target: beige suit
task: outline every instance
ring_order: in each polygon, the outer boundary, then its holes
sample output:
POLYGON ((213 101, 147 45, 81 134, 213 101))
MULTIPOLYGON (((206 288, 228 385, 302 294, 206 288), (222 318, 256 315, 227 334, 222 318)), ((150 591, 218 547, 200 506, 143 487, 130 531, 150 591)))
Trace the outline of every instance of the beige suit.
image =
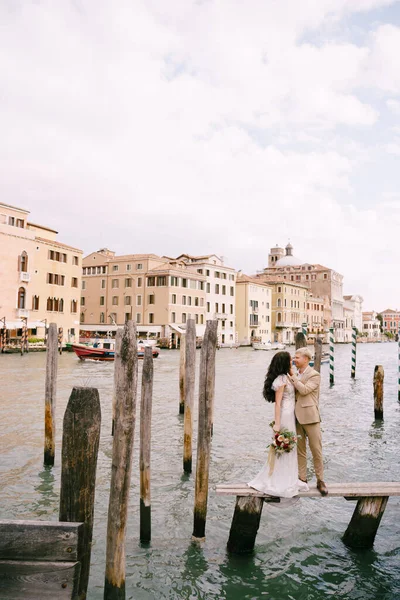
POLYGON ((310 448, 313 458, 314 466, 317 480, 323 480, 323 469, 322 442, 320 424, 321 420, 319 406, 320 374, 312 368, 308 366, 301 375, 293 375, 291 379, 296 391, 296 402, 295 409, 297 434, 302 437, 298 441, 297 449, 298 453, 298 458, 299 478, 305 481, 307 477, 306 438, 308 438, 310 448))

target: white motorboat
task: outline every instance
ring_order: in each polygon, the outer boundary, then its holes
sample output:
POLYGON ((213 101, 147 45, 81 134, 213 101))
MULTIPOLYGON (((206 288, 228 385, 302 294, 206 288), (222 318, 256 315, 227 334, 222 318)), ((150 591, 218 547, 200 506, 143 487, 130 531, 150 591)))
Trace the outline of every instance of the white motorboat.
POLYGON ((252 346, 254 350, 271 350, 272 348, 272 344, 268 342, 253 342, 252 346))

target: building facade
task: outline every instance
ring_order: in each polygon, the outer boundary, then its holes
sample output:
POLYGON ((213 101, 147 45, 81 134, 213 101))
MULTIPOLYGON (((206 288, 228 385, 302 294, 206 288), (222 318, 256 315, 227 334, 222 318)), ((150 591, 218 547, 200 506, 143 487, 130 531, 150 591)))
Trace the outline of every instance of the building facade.
POLYGON ((300 331, 303 323, 307 323, 307 309, 306 307, 308 291, 306 286, 298 284, 281 281, 272 281, 270 280, 268 284, 272 286, 272 325, 273 341, 290 344, 294 343, 295 339, 296 333, 300 331))
POLYGON ((117 256, 113 252, 105 248, 86 256, 83 261, 82 291, 80 312, 81 328, 87 332, 104 332, 116 330, 117 326, 131 319, 136 322, 138 331, 142 336, 171 337, 172 345, 176 345, 177 339, 185 329, 187 318, 195 319, 197 336, 203 335, 206 322, 205 277, 182 261, 165 259, 154 254, 136 254, 117 256))
POLYGON ((23 209, 0 203, 0 276, 1 280, 0 301, 0 328, 5 326, 8 332, 8 337, 17 337, 23 325, 27 325, 30 336, 45 338, 45 326, 52 322, 56 323, 58 327, 63 329, 63 342, 79 340, 79 307, 82 265, 82 251, 57 241, 57 231, 29 222, 29 211, 23 209))
POLYGON ((343 276, 335 271, 322 265, 309 263, 294 256, 292 244, 288 244, 284 250, 278 246, 271 249, 268 259, 268 266, 256 276, 267 282, 272 281, 277 281, 300 284, 306 287, 314 297, 323 299, 326 307, 326 314, 330 314, 330 322, 326 324, 326 331, 333 326, 335 333, 336 341, 344 341, 344 311, 343 288, 343 276))
POLYGON ((400 329, 400 311, 389 309, 387 309, 381 313, 383 330, 385 332, 389 332, 395 336, 399 333, 400 329))
POLYGON ((311 338, 321 337, 322 341, 326 341, 326 330, 328 322, 325 317, 324 310, 325 304, 322 298, 315 297, 309 293, 307 294, 306 309, 307 337, 311 338))
POLYGON ((362 313, 363 298, 359 295, 344 295, 344 308, 347 309, 346 313, 348 317, 349 311, 351 311, 353 315, 352 320, 353 318, 354 325, 361 334, 362 330, 362 326, 363 322, 362 313))
POLYGON ((236 325, 238 337, 238 343, 244 346, 251 345, 253 341, 257 341, 267 343, 272 341, 272 297, 273 287, 261 282, 257 279, 246 275, 238 274, 236 281, 236 325))
POLYGON ((362 331, 364 336, 370 341, 380 341, 381 339, 380 322, 375 311, 362 312, 363 322, 362 331))

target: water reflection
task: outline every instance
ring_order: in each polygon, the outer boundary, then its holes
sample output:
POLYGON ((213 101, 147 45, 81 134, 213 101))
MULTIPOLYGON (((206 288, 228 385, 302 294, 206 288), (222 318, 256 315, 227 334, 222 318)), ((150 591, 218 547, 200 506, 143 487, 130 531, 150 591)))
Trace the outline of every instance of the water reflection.
POLYGON ((58 504, 58 500, 59 494, 55 492, 55 485, 54 468, 50 466, 44 466, 42 471, 38 473, 39 483, 34 488, 38 495, 38 501, 33 505, 33 509, 39 516, 48 513, 48 509, 53 507, 58 504))

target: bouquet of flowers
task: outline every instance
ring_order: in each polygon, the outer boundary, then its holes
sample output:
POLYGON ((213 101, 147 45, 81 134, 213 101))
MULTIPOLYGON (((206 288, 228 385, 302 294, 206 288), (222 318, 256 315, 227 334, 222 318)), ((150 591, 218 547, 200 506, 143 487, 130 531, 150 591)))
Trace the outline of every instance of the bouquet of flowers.
MULTIPOLYGON (((275 458, 278 457, 278 458, 285 453, 290 452, 296 447, 299 436, 295 433, 283 428, 278 432, 273 432, 273 438, 271 443, 266 447, 269 448, 268 463, 270 467, 270 476, 274 470, 275 462, 275 458)), ((270 427, 273 428, 275 424, 275 420, 270 423, 270 427)))

